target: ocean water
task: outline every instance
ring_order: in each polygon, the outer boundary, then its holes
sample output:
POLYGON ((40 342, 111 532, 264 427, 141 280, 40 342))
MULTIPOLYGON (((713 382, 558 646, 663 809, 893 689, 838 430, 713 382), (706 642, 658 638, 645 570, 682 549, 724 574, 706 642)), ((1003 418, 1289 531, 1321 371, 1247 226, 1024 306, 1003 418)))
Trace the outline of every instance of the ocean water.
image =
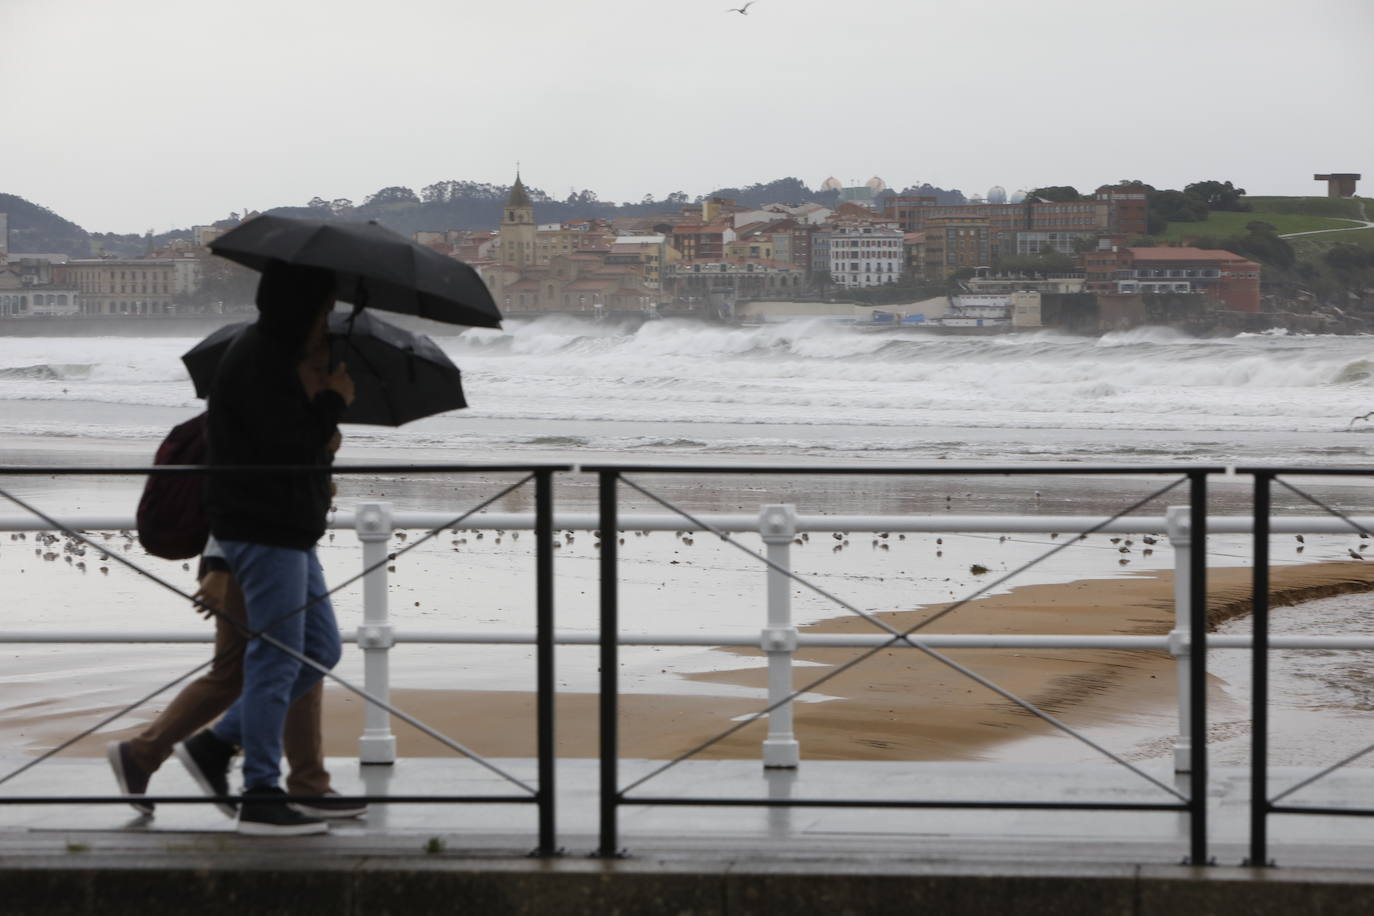
MULTIPOLYGON (((595 453, 865 461, 1089 461, 1359 463, 1369 454, 1374 422, 1350 422, 1374 408, 1374 338, 1266 334, 1199 340, 1165 328, 1144 328, 1092 338, 1049 331, 981 337, 864 332, 818 320, 734 329, 679 321, 654 321, 631 333, 566 317, 511 323, 505 331, 471 330, 435 339, 463 370, 470 408, 396 429, 351 427, 352 443, 409 449, 437 449, 475 456, 531 451, 529 458, 595 453)), ((0 338, 0 435, 155 440, 169 419, 199 409, 178 356, 196 342, 193 338, 0 338)))
MULTIPOLYGON (((349 426, 340 460, 627 461, 775 464, 856 463, 1280 463, 1324 466, 1365 464, 1374 443, 1374 423, 1351 419, 1374 409, 1374 338, 1266 334, 1195 340, 1168 329, 1148 328, 1090 338, 1045 331, 983 338, 867 332, 815 320, 741 329, 663 320, 630 332, 564 317, 434 336, 462 370, 470 408, 395 429, 349 426)), ((171 425, 201 409, 178 358, 199 338, 0 337, 0 463, 142 463, 171 425)), ((1107 512, 1158 484, 1144 479, 984 480, 933 485, 894 478, 808 481, 784 492, 778 479, 669 482, 671 496, 700 511, 751 511, 760 501, 795 500, 805 512, 1107 512)), ((689 548, 664 535, 628 542, 624 571, 630 624, 644 630, 752 630, 760 624, 763 576, 748 558, 700 545, 689 548)), ((977 586, 970 563, 1008 570, 1051 547, 1049 541, 960 535, 906 540, 885 553, 855 541, 863 556, 800 550, 798 567, 868 610, 896 609, 961 596, 977 586)), ((399 625, 508 630, 532 626, 523 586, 497 573, 524 561, 529 540, 496 545, 465 545, 460 562, 441 544, 429 561, 405 560, 393 584, 393 610, 399 625)), ((3 542, 0 556, 17 620, 35 626, 189 625, 184 603, 115 568, 107 578, 40 565, 31 545, 3 542)), ((413 685, 509 687, 527 681, 525 650, 466 650, 461 666, 450 652, 414 647, 402 669, 413 685)), ((13 478, 3 485, 58 511, 131 511, 137 478, 13 478)), ((596 559, 585 538, 564 545, 560 565, 561 625, 595 627, 596 559)), ((628 652, 627 690, 674 690, 673 674, 741 664, 715 651, 628 652)), ((1121 568, 1114 546, 1082 547, 1018 582, 1102 578, 1169 565, 1168 550, 1121 568)), ((341 478, 341 499, 381 495, 403 507, 432 508, 460 491, 452 480, 390 478, 370 481, 341 478)), ((194 664, 203 648, 131 653, 103 682, 129 692, 167 669, 170 655, 194 664)), ((1143 715, 1140 732, 1118 729, 1120 751, 1151 757, 1170 724, 1156 713, 1143 715)), ((1279 668, 1275 700, 1299 717, 1315 686, 1306 673, 1279 668)), ((1365 690, 1329 687, 1315 684, 1330 699, 1327 726, 1366 709, 1365 690)), ((1374 490, 1358 480, 1320 490, 1344 508, 1368 513, 1374 490)), ((571 649, 562 663, 567 686, 594 689, 595 658, 571 649)), ((1314 632, 1343 632, 1350 616, 1342 605, 1316 605, 1304 619, 1314 632)), ((331 582, 357 568, 351 534, 324 549, 331 582)), ((1341 558, 1353 539, 1310 539, 1305 556, 1274 554, 1279 562, 1341 558)), ((1245 512, 1246 484, 1216 480, 1214 509, 1245 512)), ((1374 662, 1350 653, 1332 675, 1374 683, 1374 662)), ((1249 544, 1236 538, 1217 541, 1213 562, 1245 565, 1249 544)), ((560 483, 560 498, 591 509, 592 488, 573 479, 560 483)), ((802 596, 797 619, 818 620, 839 612, 802 596)), ((356 588, 339 596, 340 618, 348 626, 361 610, 356 588)), ((82 676, 100 677, 97 652, 82 676)), ((1055 741, 1045 753, 1063 760, 1064 744, 1055 741)), ((164 563, 167 575, 190 575, 164 563)))

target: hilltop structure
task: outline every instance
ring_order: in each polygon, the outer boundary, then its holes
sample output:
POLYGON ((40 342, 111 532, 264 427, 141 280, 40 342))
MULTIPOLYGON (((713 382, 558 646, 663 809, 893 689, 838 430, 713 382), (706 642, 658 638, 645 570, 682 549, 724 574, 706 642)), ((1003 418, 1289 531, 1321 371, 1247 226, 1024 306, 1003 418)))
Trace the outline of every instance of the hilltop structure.
POLYGON ((1314 174, 1314 180, 1326 181, 1328 185, 1328 197, 1337 198, 1347 198, 1355 196, 1356 182, 1362 178, 1362 174, 1354 173, 1331 173, 1329 174, 1314 174))

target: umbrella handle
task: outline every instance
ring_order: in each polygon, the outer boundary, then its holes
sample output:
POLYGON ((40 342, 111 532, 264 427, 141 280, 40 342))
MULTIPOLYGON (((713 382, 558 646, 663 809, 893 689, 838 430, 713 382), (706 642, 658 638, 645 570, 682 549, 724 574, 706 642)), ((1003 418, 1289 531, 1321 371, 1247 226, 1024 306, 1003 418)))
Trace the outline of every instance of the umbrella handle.
MULTIPOLYGON (((347 348, 353 332, 356 319, 365 306, 359 302, 355 302, 347 322, 347 331, 343 338, 343 350, 347 348)), ((335 339, 331 341, 330 354, 330 366, 331 372, 337 363, 335 356, 335 345, 339 342, 335 339)), ((357 288, 360 296, 366 297, 365 291, 360 279, 357 288)))

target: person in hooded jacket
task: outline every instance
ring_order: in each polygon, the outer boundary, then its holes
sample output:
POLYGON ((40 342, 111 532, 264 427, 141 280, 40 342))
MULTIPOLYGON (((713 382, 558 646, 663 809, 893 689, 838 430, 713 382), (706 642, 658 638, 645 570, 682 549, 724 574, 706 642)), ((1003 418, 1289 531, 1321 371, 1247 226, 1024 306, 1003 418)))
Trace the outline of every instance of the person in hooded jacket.
MULTIPOLYGON (((354 397, 354 386, 343 363, 321 373, 312 367, 327 344, 325 323, 334 303, 332 273, 276 263, 263 272, 257 294, 258 320, 235 339, 221 360, 208 397, 207 430, 211 466, 297 466, 309 470, 212 474, 207 489, 211 531, 242 593, 249 630, 267 634, 328 670, 341 656, 341 639, 314 546, 325 531, 331 496, 330 465, 339 416, 354 397)), ((228 796, 228 766, 237 746, 244 750, 244 787, 236 829, 249 835, 296 835, 327 832, 327 822, 290 807, 279 785, 284 723, 289 705, 319 682, 324 674, 261 638, 253 638, 244 653, 242 694, 219 722, 177 746, 175 753, 206 793, 228 796)))

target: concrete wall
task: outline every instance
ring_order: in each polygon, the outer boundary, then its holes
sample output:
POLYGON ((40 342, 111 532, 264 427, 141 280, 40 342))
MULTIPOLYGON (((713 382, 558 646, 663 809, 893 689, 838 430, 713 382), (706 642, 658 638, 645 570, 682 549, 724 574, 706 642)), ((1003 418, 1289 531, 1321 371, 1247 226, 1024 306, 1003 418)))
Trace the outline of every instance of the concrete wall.
POLYGON ((738 304, 736 308, 736 318, 745 321, 755 321, 776 322, 802 318, 837 318, 850 319, 854 317, 854 304, 847 302, 827 302, 751 301, 738 304))
POLYGON ((986 863, 941 866, 915 861, 857 865, 843 861, 763 863, 733 862, 730 867, 630 859, 542 859, 321 855, 280 845, 252 854, 208 851, 208 842, 190 838, 187 852, 131 856, 77 854, 23 857, 0 869, 0 888, 7 916, 145 916, 163 913, 193 913, 199 916, 429 916, 433 914, 609 914, 666 913, 696 916, 830 916, 861 913, 984 914, 1093 914, 1097 916, 1298 916, 1371 912, 1374 894, 1367 871, 1324 869, 1256 869, 1223 867, 1072 865, 1051 866, 986 863))
POLYGON ((1020 291, 1011 294, 1012 320, 1013 326, 1017 328, 1038 328, 1042 326, 1041 302, 1041 296, 1039 292, 1031 291, 1020 291))

